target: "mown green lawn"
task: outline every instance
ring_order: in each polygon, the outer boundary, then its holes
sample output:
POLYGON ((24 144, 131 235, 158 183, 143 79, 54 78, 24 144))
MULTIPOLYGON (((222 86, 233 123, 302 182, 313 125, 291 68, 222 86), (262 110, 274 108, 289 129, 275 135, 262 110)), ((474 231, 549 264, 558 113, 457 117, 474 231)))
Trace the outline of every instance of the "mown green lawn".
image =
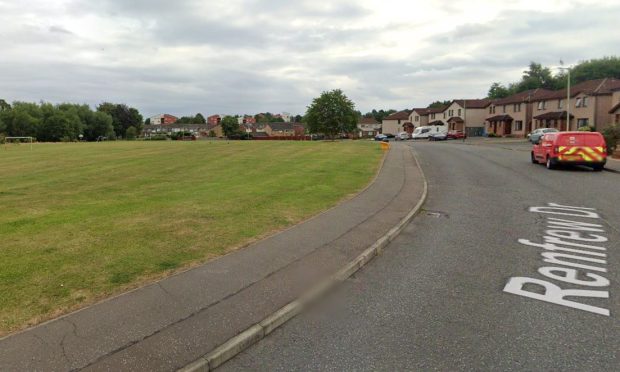
POLYGON ((382 155, 376 142, 299 142, 259 141, 171 142, 121 142, 101 143, 35 144, 32 152, 27 145, 11 145, 0 149, 0 335, 50 318, 222 254, 258 238, 298 222, 327 208, 364 187, 376 172, 382 155))

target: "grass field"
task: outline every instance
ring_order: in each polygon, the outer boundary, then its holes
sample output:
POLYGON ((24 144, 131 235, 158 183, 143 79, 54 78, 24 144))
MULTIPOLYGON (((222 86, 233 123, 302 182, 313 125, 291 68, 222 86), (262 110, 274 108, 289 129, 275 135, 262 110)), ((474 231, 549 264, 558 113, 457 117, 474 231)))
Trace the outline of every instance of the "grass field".
POLYGON ((27 145, 11 145, 0 150, 0 334, 5 334, 50 318, 222 254, 322 211, 362 188, 371 180, 377 169, 382 155, 376 142, 261 142, 199 142, 133 142, 49 144, 35 144, 32 152, 27 145))

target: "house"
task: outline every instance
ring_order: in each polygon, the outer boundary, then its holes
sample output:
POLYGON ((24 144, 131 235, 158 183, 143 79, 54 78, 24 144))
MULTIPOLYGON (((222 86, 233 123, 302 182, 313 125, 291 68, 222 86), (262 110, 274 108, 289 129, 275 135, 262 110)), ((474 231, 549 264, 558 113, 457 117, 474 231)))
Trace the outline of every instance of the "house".
POLYGON ((405 130, 403 126, 405 123, 409 123, 410 110, 403 110, 390 115, 384 118, 382 122, 382 134, 393 134, 395 135, 405 130))
POLYGON ((448 124, 442 119, 446 117, 446 115, 444 112, 447 108, 447 106, 443 106, 439 107, 433 108, 428 108, 428 117, 427 121, 428 121, 426 125, 443 125, 448 124))
POLYGON ((533 106, 532 101, 539 98, 547 96, 553 92, 542 88, 538 88, 522 92, 500 99, 494 101, 489 105, 486 119, 485 120, 485 128, 486 132, 501 136, 508 135, 523 137, 532 131, 532 126, 533 106))
POLYGON ((453 101, 442 111, 442 121, 448 125, 448 130, 454 130, 463 131, 469 136, 479 136, 483 135, 485 126, 485 121, 487 114, 487 107, 493 102, 489 99, 458 99, 453 101))
POLYGON ((215 114, 217 115, 212 115, 207 118, 207 123, 210 124, 216 125, 220 124, 222 118, 220 117, 222 116, 215 114))
MULTIPOLYGON (((290 122, 277 122, 275 123, 269 123, 265 125, 265 132, 270 136, 296 136, 296 131, 295 124, 290 122)), ((296 130, 299 131, 299 128, 296 130)))
POLYGON ((620 87, 620 79, 604 78, 582 82, 571 87, 569 92, 565 89, 553 91, 546 95, 533 100, 533 120, 532 129, 544 127, 551 127, 561 130, 576 130, 581 127, 586 126, 594 127, 598 132, 615 120, 614 114, 611 110, 614 106, 614 99, 620 99, 616 94, 620 87), (568 106, 570 115, 567 122, 567 108, 568 106))
POLYGON ((369 118, 363 117, 358 120, 357 126, 358 130, 358 136, 361 138, 366 138, 373 137, 381 132, 382 124, 378 122, 375 118, 371 117, 369 118))
POLYGON ((166 125, 175 123, 178 119, 178 118, 172 115, 166 114, 161 114, 150 117, 149 120, 150 125, 166 125))
POLYGON ((427 126, 429 121, 430 108, 415 108, 414 109, 413 108, 409 117, 409 121, 413 124, 414 127, 427 126))
POLYGON ((237 118, 238 122, 238 124, 242 125, 243 124, 256 124, 256 120, 253 116, 245 115, 244 116, 240 116, 237 118))
POLYGON ((143 133, 147 138, 153 135, 162 134, 171 135, 175 133, 184 132, 188 132, 193 134, 197 136, 201 136, 206 137, 210 129, 208 124, 180 124, 174 123, 166 125, 157 124, 153 125, 153 124, 143 126, 143 133))

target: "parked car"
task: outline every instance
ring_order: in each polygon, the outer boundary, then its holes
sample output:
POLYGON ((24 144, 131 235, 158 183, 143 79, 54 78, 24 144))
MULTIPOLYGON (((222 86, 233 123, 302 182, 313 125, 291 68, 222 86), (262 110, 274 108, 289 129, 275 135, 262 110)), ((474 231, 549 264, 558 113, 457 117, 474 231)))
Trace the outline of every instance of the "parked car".
POLYGON ((447 133, 447 139, 462 139, 466 138, 466 134, 462 131, 458 130, 452 130, 447 133))
POLYGON ((528 133, 528 137, 531 143, 534 143, 538 141, 545 133, 549 133, 558 132, 558 130, 554 128, 539 128, 532 131, 529 135, 528 133))
POLYGON ((390 139, 395 138, 395 135, 390 133, 385 133, 384 135, 388 138, 390 139))
POLYGON ((374 137, 375 142, 376 141, 381 141, 385 139, 389 139, 388 138, 385 134, 379 134, 374 137))
POLYGON ((531 160, 533 164, 544 163, 548 169, 552 169, 560 164, 581 165, 592 167, 594 170, 599 171, 603 169, 606 163, 607 153, 606 143, 603 136, 599 133, 595 132, 559 132, 555 132, 545 133, 541 140, 537 141, 533 146, 531 154, 531 160))
POLYGON ((428 136, 429 141, 441 141, 446 140, 448 139, 447 135, 448 134, 444 132, 440 132, 438 133, 434 133, 428 136))
POLYGON ((396 138, 400 140, 406 140, 410 139, 410 134, 406 132, 400 132, 396 138))

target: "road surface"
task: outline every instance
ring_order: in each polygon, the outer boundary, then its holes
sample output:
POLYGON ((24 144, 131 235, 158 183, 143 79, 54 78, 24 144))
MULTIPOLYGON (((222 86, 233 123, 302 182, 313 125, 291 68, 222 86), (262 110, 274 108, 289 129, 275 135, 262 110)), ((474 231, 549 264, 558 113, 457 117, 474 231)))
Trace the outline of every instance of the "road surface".
POLYGON ((530 163, 529 154, 520 147, 492 146, 424 142, 413 144, 429 182, 429 196, 423 210, 383 253, 313 309, 297 317, 260 342, 221 367, 221 371, 252 370, 541 370, 620 370, 620 174, 579 169, 550 170, 530 163), (581 208, 555 207, 549 203, 581 208))

